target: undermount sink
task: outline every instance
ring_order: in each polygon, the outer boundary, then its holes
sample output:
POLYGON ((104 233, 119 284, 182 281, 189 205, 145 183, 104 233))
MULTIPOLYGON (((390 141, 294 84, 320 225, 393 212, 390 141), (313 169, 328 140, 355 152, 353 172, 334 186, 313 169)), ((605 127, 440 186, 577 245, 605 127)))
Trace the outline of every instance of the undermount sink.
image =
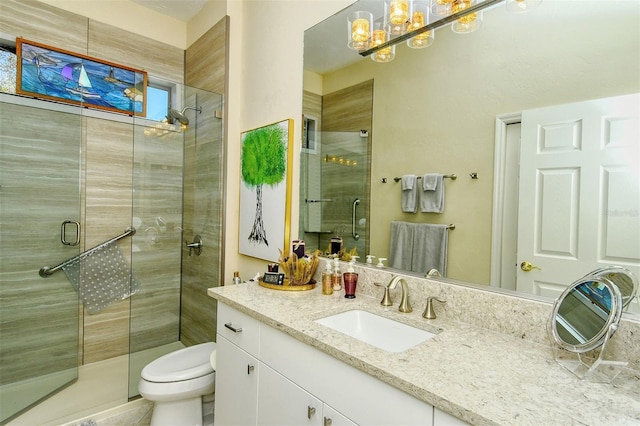
POLYGON ((363 342, 367 343, 389 352, 402 352, 436 336, 434 333, 419 329, 394 320, 377 315, 361 310, 351 310, 316 320, 315 322, 352 337, 363 342))

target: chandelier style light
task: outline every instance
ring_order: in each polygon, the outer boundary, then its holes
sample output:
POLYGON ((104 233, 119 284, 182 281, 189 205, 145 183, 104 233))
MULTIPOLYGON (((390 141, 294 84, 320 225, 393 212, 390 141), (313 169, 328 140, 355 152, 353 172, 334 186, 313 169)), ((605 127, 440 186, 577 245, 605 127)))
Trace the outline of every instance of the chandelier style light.
MULTIPOLYGON (((406 40, 408 47, 415 49, 426 48, 434 42, 435 29, 450 24, 453 32, 463 34, 474 32, 482 26, 483 10, 505 0, 382 0, 384 4, 384 15, 374 22, 372 13, 364 11, 352 12, 348 19, 348 48, 358 51, 362 56, 370 56, 374 62, 389 62, 395 58, 395 45, 406 40)), ((506 0, 506 8, 509 12, 518 13, 532 10, 540 4, 543 0, 506 0)))

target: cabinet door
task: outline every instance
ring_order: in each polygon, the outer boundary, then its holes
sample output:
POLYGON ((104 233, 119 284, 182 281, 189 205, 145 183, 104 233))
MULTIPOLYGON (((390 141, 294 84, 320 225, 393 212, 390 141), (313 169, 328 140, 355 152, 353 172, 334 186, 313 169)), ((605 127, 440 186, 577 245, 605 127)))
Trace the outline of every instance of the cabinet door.
POLYGON ((215 409, 214 424, 223 426, 236 425, 256 425, 259 363, 256 359, 218 334, 217 336, 215 409))
POLYGON ((323 410, 323 426, 355 426, 358 425, 328 405, 324 403, 323 410))
POLYGON ((457 418, 434 407, 434 417, 433 426, 468 426, 469 424, 457 418))
POLYGON ((292 426, 313 425, 322 426, 322 402, 266 365, 262 364, 259 373, 258 400, 258 425, 265 425, 292 426))

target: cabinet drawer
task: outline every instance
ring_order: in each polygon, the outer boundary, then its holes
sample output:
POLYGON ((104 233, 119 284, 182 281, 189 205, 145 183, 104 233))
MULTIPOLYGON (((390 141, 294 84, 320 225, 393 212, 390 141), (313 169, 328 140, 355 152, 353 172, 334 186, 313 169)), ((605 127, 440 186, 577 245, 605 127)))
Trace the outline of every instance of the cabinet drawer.
POLYGON ((260 322, 241 312, 224 304, 218 303, 217 326, 217 333, 255 357, 259 356, 259 344, 260 322))
POLYGON ((394 387, 385 383, 374 377, 330 356, 271 327, 263 326, 261 330, 261 361, 321 400, 347 416, 358 424, 372 426, 383 426, 393 424, 424 426, 432 425, 433 407, 394 387))

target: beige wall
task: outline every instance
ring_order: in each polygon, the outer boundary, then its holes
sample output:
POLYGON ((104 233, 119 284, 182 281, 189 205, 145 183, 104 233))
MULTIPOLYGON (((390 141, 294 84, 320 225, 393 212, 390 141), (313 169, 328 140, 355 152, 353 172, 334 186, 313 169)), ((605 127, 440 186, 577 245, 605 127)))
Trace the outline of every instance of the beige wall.
POLYGON ((303 85, 303 38, 304 30, 349 5, 351 0, 316 0, 308 1, 280 0, 234 1, 228 2, 228 13, 230 17, 230 40, 231 44, 229 78, 229 123, 227 161, 227 197, 225 255, 225 283, 231 282, 233 270, 240 271, 243 278, 247 279, 264 270, 266 261, 244 256, 238 254, 238 238, 240 154, 239 144, 241 132, 288 118, 293 118, 295 147, 293 173, 293 199, 291 236, 294 240, 298 234, 299 165, 303 85))

